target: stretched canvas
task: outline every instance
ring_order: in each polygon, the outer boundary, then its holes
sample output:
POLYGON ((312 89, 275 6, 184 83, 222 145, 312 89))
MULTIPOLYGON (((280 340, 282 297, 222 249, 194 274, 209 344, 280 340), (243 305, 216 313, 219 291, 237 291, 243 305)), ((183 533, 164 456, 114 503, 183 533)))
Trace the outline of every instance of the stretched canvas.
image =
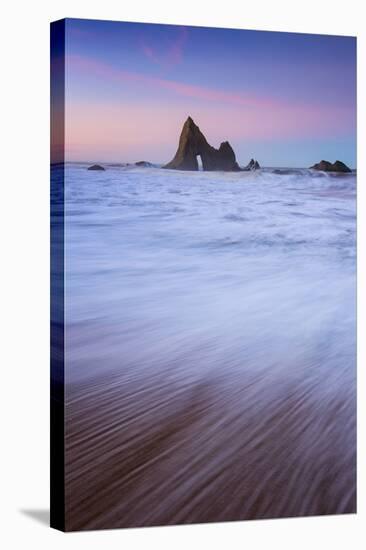
POLYGON ((70 19, 51 24, 51 526, 66 531, 356 513, 356 41, 354 37, 70 19))

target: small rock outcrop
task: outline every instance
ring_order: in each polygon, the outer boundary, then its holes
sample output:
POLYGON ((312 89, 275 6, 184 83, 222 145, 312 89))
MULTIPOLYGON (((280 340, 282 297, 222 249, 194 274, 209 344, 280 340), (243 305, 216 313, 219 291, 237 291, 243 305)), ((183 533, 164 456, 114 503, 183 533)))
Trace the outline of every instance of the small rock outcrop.
POLYGON ((134 163, 136 164, 134 165, 141 167, 152 167, 152 164, 150 162, 144 161, 139 161, 134 163))
POLYGON ((251 171, 255 170, 260 169, 260 166, 257 160, 255 160, 252 158, 248 164, 243 170, 247 171, 251 171))
POLYGON ((351 172, 351 169, 346 165, 342 162, 338 160, 332 164, 329 161, 323 160, 318 163, 310 167, 312 169, 329 172, 341 172, 346 173, 351 172))
POLYGON ((96 164, 94 165, 93 165, 87 168, 87 170, 96 171, 105 171, 105 168, 103 166, 96 164))
POLYGON ((240 168, 236 161, 235 154, 230 144, 226 141, 221 143, 219 149, 216 149, 209 144, 205 137, 191 117, 188 117, 184 124, 180 137, 177 151, 174 157, 164 168, 182 170, 198 170, 199 168, 197 157, 201 157, 203 171, 239 171, 240 168))

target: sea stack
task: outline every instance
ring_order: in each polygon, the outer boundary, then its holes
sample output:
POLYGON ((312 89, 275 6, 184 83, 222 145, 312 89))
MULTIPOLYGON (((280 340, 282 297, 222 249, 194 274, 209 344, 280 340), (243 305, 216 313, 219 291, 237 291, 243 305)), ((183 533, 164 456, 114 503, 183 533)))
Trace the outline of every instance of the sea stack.
POLYGON ((310 167, 312 169, 329 172, 338 172, 347 173, 351 172, 351 169, 346 165, 342 162, 338 160, 332 164, 331 162, 325 160, 321 160, 320 162, 310 167))
POLYGON ((252 158, 248 164, 243 170, 248 171, 253 171, 261 168, 257 160, 255 160, 252 158))
POLYGON ((93 165, 87 168, 87 170, 96 171, 105 171, 105 168, 103 166, 95 164, 96 165, 93 165))
POLYGON ((189 116, 185 122, 180 136, 178 149, 174 157, 164 168, 182 170, 199 170, 197 156, 201 157, 203 170, 208 171, 240 171, 240 168, 236 161, 235 154, 229 142, 227 141, 221 143, 219 149, 216 149, 209 144, 203 134, 190 116, 189 116))

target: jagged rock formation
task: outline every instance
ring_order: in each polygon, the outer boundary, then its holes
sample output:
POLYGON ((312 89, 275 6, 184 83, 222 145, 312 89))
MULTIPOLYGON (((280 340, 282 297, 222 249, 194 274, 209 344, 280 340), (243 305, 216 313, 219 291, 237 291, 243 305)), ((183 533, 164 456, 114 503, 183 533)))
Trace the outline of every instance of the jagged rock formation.
POLYGON ((105 171, 105 168, 103 166, 95 164, 96 165, 93 165, 87 168, 87 170, 98 171, 105 171))
POLYGON ((334 163, 333 164, 328 161, 322 160, 322 161, 310 167, 312 169, 330 172, 328 171, 335 172, 351 172, 350 168, 342 162, 338 160, 334 163))
POLYGON ((243 170, 247 171, 251 171, 255 170, 260 169, 260 165, 259 165, 258 161, 257 161, 252 158, 248 164, 243 170))
POLYGON ((197 156, 201 156, 203 170, 210 171, 218 170, 223 171, 239 171, 240 168, 236 161, 235 154, 230 144, 226 141, 221 143, 219 149, 216 149, 209 144, 205 137, 191 117, 188 117, 184 125, 180 136, 178 149, 172 161, 165 165, 164 168, 183 170, 199 170, 197 156))

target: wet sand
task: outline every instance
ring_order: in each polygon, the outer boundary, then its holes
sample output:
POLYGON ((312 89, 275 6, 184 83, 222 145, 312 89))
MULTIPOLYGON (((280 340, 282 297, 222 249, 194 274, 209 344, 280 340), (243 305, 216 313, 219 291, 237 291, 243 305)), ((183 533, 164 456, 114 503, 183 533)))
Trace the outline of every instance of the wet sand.
POLYGON ((272 381, 266 376, 227 379, 220 377, 193 382, 170 383, 168 372, 154 379, 129 381, 117 376, 70 388, 67 401, 66 472, 67 530, 111 528, 241 520, 329 514, 351 513, 356 511, 354 395, 326 393, 328 380, 318 380, 309 365, 310 376, 301 382, 281 380, 272 381), (317 399, 322 390, 325 398, 317 399))

